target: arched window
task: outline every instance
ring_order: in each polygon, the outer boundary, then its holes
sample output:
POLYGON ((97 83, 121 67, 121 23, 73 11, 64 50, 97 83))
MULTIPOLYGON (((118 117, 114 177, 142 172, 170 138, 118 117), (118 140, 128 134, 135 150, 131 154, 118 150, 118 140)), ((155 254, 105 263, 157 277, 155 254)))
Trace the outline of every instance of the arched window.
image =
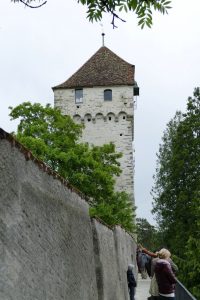
POLYGON ((111 89, 108 89, 104 90, 104 101, 112 101, 112 90, 111 89))

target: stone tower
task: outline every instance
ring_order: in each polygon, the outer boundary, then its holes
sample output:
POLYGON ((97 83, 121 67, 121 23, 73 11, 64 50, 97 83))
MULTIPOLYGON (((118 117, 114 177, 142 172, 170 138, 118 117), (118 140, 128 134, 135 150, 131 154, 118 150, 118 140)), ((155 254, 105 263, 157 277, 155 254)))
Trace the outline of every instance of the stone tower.
POLYGON ((134 202, 133 184, 134 178, 134 167, 133 146, 134 128, 133 124, 134 116, 134 94, 138 96, 138 88, 134 76, 135 67, 122 59, 105 46, 102 46, 81 68, 62 84, 53 87, 54 95, 54 103, 55 107, 59 107, 64 115, 69 115, 78 123, 84 123, 85 127, 82 139, 91 144, 98 145, 102 145, 106 143, 113 142, 116 146, 116 151, 124 153, 120 160, 122 173, 116 180, 116 188, 119 192, 123 190, 131 195, 134 202))

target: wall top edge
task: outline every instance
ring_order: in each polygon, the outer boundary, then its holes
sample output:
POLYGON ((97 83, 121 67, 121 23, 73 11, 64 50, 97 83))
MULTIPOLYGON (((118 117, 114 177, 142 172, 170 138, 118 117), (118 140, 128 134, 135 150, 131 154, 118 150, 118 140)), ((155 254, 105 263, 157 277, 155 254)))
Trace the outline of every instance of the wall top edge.
POLYGON ((24 146, 19 142, 9 133, 0 128, 0 141, 3 140, 7 140, 11 145, 13 147, 17 148, 24 156, 27 161, 30 160, 39 167, 39 169, 51 176, 53 176, 53 178, 58 180, 71 191, 79 195, 81 199, 86 200, 84 201, 88 202, 88 200, 78 189, 73 186, 65 179, 63 177, 53 170, 46 164, 42 161, 36 158, 29 149, 24 146))

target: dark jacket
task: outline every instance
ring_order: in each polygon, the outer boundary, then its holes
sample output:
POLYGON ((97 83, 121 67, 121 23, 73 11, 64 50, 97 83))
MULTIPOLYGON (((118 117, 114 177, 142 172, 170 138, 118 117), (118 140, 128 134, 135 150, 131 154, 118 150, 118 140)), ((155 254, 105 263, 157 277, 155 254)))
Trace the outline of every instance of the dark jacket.
POLYGON ((175 290, 175 284, 177 281, 173 272, 170 264, 167 260, 161 259, 159 259, 156 263, 155 268, 155 272, 156 278, 158 285, 159 293, 164 294, 169 294, 174 292, 175 290))
POLYGON ((127 276, 128 286, 131 287, 136 287, 136 281, 133 274, 132 270, 127 270, 127 276))
MULTIPOLYGON (((154 274, 155 266, 156 264, 159 259, 158 257, 154 258, 153 257, 151 264, 151 276, 152 278, 154 274)), ((173 262, 171 258, 168 259, 168 260, 171 266, 173 272, 176 276, 176 274, 178 271, 178 266, 173 262)))

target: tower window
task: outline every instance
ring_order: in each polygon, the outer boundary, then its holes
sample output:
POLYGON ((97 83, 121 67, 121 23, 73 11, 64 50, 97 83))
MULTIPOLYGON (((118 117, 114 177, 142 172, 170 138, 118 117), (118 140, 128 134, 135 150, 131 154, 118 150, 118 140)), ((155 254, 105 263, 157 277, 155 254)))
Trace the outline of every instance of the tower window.
POLYGON ((80 89, 75 89, 75 103, 82 103, 83 101, 83 89, 82 88, 80 89))
POLYGON ((104 90, 104 101, 112 101, 112 90, 111 89, 108 89, 104 90))

